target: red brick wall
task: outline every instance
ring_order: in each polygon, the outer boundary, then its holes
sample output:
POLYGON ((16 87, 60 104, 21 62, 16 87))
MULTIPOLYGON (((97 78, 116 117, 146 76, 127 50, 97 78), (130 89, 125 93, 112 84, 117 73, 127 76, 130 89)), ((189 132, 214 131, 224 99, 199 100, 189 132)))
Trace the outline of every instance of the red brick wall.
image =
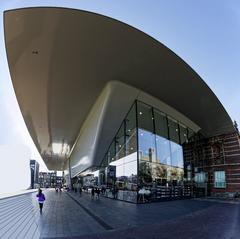
MULTIPOLYGON (((218 193, 230 193, 240 191, 240 139, 238 134, 235 131, 234 133, 222 135, 206 139, 199 139, 194 142, 186 144, 183 148, 184 148, 184 155, 185 163, 190 163, 194 169, 196 166, 200 171, 208 172, 208 178, 209 190, 211 194, 218 193), (226 179, 226 188, 220 189, 214 187, 214 171, 221 171, 223 170, 225 171, 226 179)), ((194 177, 194 171, 193 174, 194 177)))

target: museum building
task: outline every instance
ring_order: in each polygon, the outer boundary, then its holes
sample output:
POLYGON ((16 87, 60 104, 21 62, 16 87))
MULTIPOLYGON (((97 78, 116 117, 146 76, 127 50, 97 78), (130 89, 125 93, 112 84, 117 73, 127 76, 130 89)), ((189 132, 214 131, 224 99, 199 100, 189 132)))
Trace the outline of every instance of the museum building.
POLYGON ((98 14, 81 10, 52 7, 35 7, 4 11, 4 26, 6 50, 11 77, 18 102, 27 127, 34 142, 48 169, 64 171, 65 184, 71 187, 101 187, 104 196, 136 203, 205 196, 209 195, 233 197, 240 191, 240 154, 239 131, 216 96, 199 75, 185 62, 172 51, 157 40, 137 29, 117 20, 98 14))

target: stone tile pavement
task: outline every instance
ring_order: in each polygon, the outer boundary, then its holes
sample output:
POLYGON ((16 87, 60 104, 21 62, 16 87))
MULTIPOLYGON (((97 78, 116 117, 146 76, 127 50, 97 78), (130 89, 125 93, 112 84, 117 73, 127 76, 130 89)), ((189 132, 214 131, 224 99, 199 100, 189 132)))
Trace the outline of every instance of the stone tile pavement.
POLYGON ((91 200, 90 194, 82 193, 82 197, 77 193, 56 192, 53 190, 45 190, 46 200, 43 210, 43 214, 40 215, 36 198, 36 193, 23 195, 16 197, 3 200, 0 200, 0 239, 11 238, 82 238, 109 238, 113 239, 118 238, 148 238, 178 238, 235 239, 240 239, 240 204, 236 204, 220 203, 208 201, 186 200, 173 201, 138 205, 106 198, 95 199, 91 200))
POLYGON ((182 238, 186 239, 190 238, 203 239, 201 238, 212 239, 240 239, 240 203, 227 203, 208 200, 181 200, 137 205, 119 201, 103 198, 94 201, 89 199, 89 195, 84 195, 80 197, 76 194, 72 193, 70 194, 76 198, 86 207, 92 210, 98 216, 103 218, 105 222, 111 225, 114 229, 103 233, 97 233, 90 236, 76 237, 79 238, 90 238, 97 239, 102 238, 106 239, 135 238, 141 239, 150 238, 164 238, 168 239, 177 238, 182 238))
POLYGON ((46 201, 43 210, 43 214, 39 216, 38 221, 39 228, 40 234, 42 238, 49 237, 62 237, 66 236, 68 237, 72 236, 76 236, 95 233, 99 232, 103 232, 104 230, 101 225, 88 214, 77 204, 64 192, 60 193, 60 192, 57 193, 53 190, 47 190, 45 193, 46 197, 46 201))

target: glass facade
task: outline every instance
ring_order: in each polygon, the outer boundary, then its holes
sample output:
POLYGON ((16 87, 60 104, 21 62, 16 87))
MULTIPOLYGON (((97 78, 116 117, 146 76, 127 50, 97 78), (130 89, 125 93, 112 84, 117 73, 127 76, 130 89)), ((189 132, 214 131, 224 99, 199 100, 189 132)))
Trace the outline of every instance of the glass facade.
POLYGON ((175 198, 185 196, 190 196, 190 191, 186 187, 184 177, 183 145, 191 141, 194 136, 194 132, 176 120, 160 111, 142 102, 136 101, 131 108, 121 125, 104 157, 99 174, 99 180, 101 187, 105 187, 104 192, 106 196, 133 202, 142 202, 159 200, 169 198, 175 198))
POLYGON ((134 104, 128 113, 126 117, 122 123, 107 152, 102 162, 100 173, 100 184, 104 192, 105 196, 122 200, 134 202, 137 202, 137 167, 138 169, 137 160, 137 143, 136 110, 136 105, 134 104))

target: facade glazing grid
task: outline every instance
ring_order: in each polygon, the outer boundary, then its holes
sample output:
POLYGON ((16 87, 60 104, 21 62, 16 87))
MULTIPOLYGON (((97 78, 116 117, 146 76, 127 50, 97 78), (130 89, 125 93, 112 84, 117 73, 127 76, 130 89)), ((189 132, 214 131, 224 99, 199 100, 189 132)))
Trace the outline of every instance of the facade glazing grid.
POLYGON ((142 102, 136 101, 131 108, 112 142, 102 162, 101 168, 99 171, 99 185, 106 188, 106 196, 128 201, 135 202, 150 201, 188 196, 190 196, 190 187, 184 179, 183 145, 191 141, 194 135, 193 131, 169 116, 158 110, 142 102))

